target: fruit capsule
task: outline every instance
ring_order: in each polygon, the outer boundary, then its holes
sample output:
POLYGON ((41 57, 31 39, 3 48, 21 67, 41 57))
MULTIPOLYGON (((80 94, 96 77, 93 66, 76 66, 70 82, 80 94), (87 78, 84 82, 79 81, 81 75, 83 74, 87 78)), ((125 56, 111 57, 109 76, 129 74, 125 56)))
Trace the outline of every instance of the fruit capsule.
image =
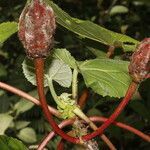
POLYGON ((131 58, 131 61, 129 67, 129 73, 133 79, 133 81, 137 82, 138 83, 144 80, 145 79, 150 77, 150 38, 145 38, 144 40, 140 42, 140 43, 137 47, 137 49, 133 54, 131 58))
POLYGON ((26 6, 21 14, 19 21, 19 30, 18 34, 19 38, 23 44, 23 45, 26 50, 27 56, 30 58, 42 58, 46 57, 49 53, 50 49, 52 49, 53 45, 53 37, 55 30, 56 26, 54 13, 52 8, 44 3, 43 0, 33 0, 26 6))

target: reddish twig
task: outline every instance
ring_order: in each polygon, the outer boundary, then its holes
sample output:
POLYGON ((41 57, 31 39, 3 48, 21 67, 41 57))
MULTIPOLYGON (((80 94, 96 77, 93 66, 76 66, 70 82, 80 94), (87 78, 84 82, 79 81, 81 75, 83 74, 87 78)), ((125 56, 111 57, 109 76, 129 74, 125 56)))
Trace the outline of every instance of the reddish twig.
POLYGON ((38 92, 41 105, 42 108, 45 115, 45 116, 55 132, 63 138, 68 141, 74 143, 80 143, 80 139, 79 138, 75 138, 68 135, 59 128, 57 124, 54 120, 52 115, 48 109, 48 107, 45 96, 44 89, 43 81, 44 79, 44 59, 42 58, 37 58, 34 60, 36 75, 36 77, 38 92))
MULTIPOLYGON (((37 150, 43 150, 43 149, 48 143, 55 135, 55 132, 53 131, 51 131, 45 138, 39 146, 37 150)), ((73 123, 74 121, 74 119, 66 119, 68 120, 64 120, 61 124, 58 125, 59 128, 63 128, 68 125, 73 123)))
MULTIPOLYGON (((90 134, 86 135, 82 137, 84 140, 89 140, 96 136, 100 134, 102 134, 103 131, 115 120, 122 111, 127 104, 134 93, 136 89, 137 85, 136 83, 132 82, 126 94, 124 99, 123 100, 119 105, 115 111, 111 116, 102 126, 98 128, 99 129, 90 134)), ((74 137, 75 141, 79 140, 76 138, 75 138, 74 137)), ((74 143, 74 140, 73 141, 74 143)))
MULTIPOLYGON (((120 122, 116 122, 116 121, 112 123, 114 125, 126 130, 131 132, 145 140, 145 141, 150 142, 150 136, 145 134, 142 132, 130 126, 120 122)), ((53 131, 51 131, 46 137, 41 144, 38 149, 38 150, 42 150, 47 144, 55 135, 55 132, 53 131)), ((75 120, 73 119, 67 119, 69 120, 65 120, 61 123, 59 125, 60 128, 63 128, 74 123, 75 120)), ((94 116, 95 117, 90 117, 90 120, 94 122, 106 122, 108 119, 104 117, 94 116)))
MULTIPOLYGON (((64 144, 65 140, 63 139, 61 139, 57 146, 57 150, 64 150, 64 144)), ((72 130, 67 133, 67 134, 72 135, 74 135, 74 130, 72 130)))
POLYGON ((113 45, 109 46, 106 56, 107 58, 111 58, 114 53, 115 47, 116 46, 111 46, 113 45))
MULTIPOLYGON (((56 123, 53 119, 51 114, 48 109, 48 106, 46 102, 46 98, 45 98, 43 82, 44 78, 44 59, 42 58, 38 58, 34 61, 36 73, 37 86, 40 100, 41 104, 41 106, 46 117, 48 121, 52 127, 55 132, 63 138, 68 141, 74 143, 82 143, 82 142, 79 138, 75 138, 68 135, 60 129, 56 123)), ((111 150, 115 150, 116 149, 111 142, 106 136, 102 134, 101 137, 104 142, 108 145, 111 150)))
MULTIPOLYGON (((32 102, 37 105, 40 105, 39 101, 33 97, 26 93, 22 91, 7 84, 2 82, 0 82, 0 88, 1 88, 8 91, 13 93, 26 99, 32 102)), ((150 142, 150 136, 147 135, 136 129, 132 127, 119 122, 113 122, 113 124, 124 129, 129 131, 137 135, 147 141, 150 142)), ((100 117, 91 117, 92 121, 97 121, 95 120, 105 122, 107 119, 108 118, 100 117)), ((59 117, 59 112, 55 109, 49 106, 48 106, 50 111, 52 111, 50 112, 57 116, 58 115, 59 117)), ((54 135, 50 136, 52 137, 48 136, 46 137, 51 139, 54 135)), ((47 141, 44 142, 47 142, 50 140, 48 138, 47 141)), ((63 122, 64 123, 66 123, 67 120, 63 122)), ((62 125, 64 125, 63 123, 62 125)), ((61 127, 60 125, 59 127, 61 127)))
POLYGON ((124 98, 120 104, 118 106, 114 112, 105 123, 100 126, 102 127, 100 127, 95 131, 89 135, 83 136, 83 139, 88 140, 92 139, 93 138, 98 135, 103 133, 105 129, 109 127, 109 124, 110 126, 120 114, 128 103, 135 92, 136 88, 137 88, 137 84, 134 82, 132 82, 129 87, 124 98))
MULTIPOLYGON (((79 99, 78 101, 78 105, 79 105, 82 110, 85 105, 88 97, 89 97, 89 93, 88 89, 85 89, 82 93, 82 94, 79 99)), ((100 137, 108 146, 111 150, 116 150, 115 146, 114 146, 110 140, 108 139, 106 135, 102 134, 101 136, 100 134, 100 137)), ((91 126, 94 131, 97 130, 97 126, 94 124, 91 126)))
POLYGON ((89 97, 89 93, 88 89, 85 89, 82 93, 82 94, 79 99, 78 102, 78 106, 79 104, 80 108, 83 108, 86 102, 88 97, 89 97))
MULTIPOLYGON (((83 108, 86 102, 89 95, 89 93, 88 89, 85 89, 82 93, 82 94, 79 99, 78 102, 78 106, 79 104, 80 108, 83 108)), ((105 134, 101 134, 100 137, 107 145, 110 149, 111 150, 116 150, 115 146, 114 146, 110 140, 109 140, 105 134)), ((93 124, 91 127, 93 130, 97 130, 97 126, 93 124)))
MULTIPOLYGON (((39 101, 40 100, 38 100, 30 95, 24 92, 23 91, 9 85, 5 83, 1 82, 0 83, 0 88, 1 88, 8 91, 13 93, 26 99, 30 101, 39 106, 41 105, 39 101)), ((54 108, 50 106, 48 106, 49 111, 54 115, 57 117, 60 117, 60 113, 54 108)), ((106 141, 109 145, 113 145, 109 143, 111 142, 107 142, 110 140, 106 140, 106 141)))
MULTIPOLYGON (((44 77, 44 59, 42 58, 36 58, 34 62, 35 66, 36 74, 37 85, 41 106, 46 117, 48 121, 52 127, 55 132, 63 138, 68 141, 74 143, 82 143, 82 142, 79 138, 75 138, 68 135, 60 129, 56 123, 53 119, 51 114, 48 109, 48 105, 47 105, 45 96, 44 91, 43 81, 44 77)), ((109 146, 111 150, 115 150, 115 148, 108 138, 104 135, 101 136, 104 142, 109 146)))
POLYGON ((65 140, 61 139, 57 146, 57 150, 64 150, 64 141, 65 140))
MULTIPOLYGON (((145 140, 145 141, 150 142, 150 136, 145 134, 142 132, 130 126, 123 123, 114 121, 112 124, 124 129, 133 133, 145 140)), ((94 117, 90 117, 91 120, 95 122, 105 122, 109 119, 108 118, 102 117, 92 116, 94 117)))
MULTIPOLYGON (((2 82, 0 82, 0 88, 1 88, 8 91, 13 93, 21 97, 26 99, 39 106, 41 105, 39 101, 40 100, 38 100, 25 92, 24 92, 21 90, 7 84, 2 82)), ((60 117, 60 113, 54 108, 50 106, 48 106, 49 111, 54 115, 58 117, 60 117)))

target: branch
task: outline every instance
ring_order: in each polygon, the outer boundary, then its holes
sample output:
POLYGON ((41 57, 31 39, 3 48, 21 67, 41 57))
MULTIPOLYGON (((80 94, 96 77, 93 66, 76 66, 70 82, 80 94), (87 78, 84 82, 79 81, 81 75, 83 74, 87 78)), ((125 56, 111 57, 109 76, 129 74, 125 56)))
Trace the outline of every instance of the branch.
MULTIPOLYGON (((2 82, 0 82, 0 88, 1 88, 17 95, 30 101, 35 104, 39 106, 41 105, 38 99, 35 98, 23 91, 7 84, 2 82)), ((54 115, 57 117, 60 117, 60 113, 54 108, 50 106, 48 106, 49 111, 54 115)))
MULTIPOLYGON (((88 117, 82 112, 78 106, 74 105, 71 104, 69 108, 69 112, 70 111, 72 111, 68 114, 72 113, 70 114, 73 115, 75 114, 76 115, 88 123, 89 123, 90 127, 94 130, 98 129, 97 128, 96 125, 94 125, 92 121, 90 121, 88 117)), ((57 106, 61 106, 60 107, 63 105, 62 109, 63 108, 64 108, 64 105, 66 105, 65 110, 63 109, 63 112, 64 111, 68 110, 67 107, 68 106, 69 106, 69 103, 61 103, 61 102, 56 93, 53 85, 52 80, 46 79, 48 80, 48 84, 52 95, 54 99, 57 104, 57 106)), ((116 150, 115 146, 114 146, 108 138, 103 134, 99 136, 101 137, 101 138, 106 144, 110 149, 111 150, 116 150)), ((73 77, 73 81, 74 81, 72 85, 73 89, 73 91, 75 91, 73 95, 75 95, 72 97, 76 98, 77 96, 77 73, 79 72, 75 71, 75 77, 73 77)), ((63 113, 62 114, 63 116, 63 113)))
MULTIPOLYGON (((38 100, 26 93, 22 91, 7 84, 0 82, 0 88, 1 88, 5 90, 9 91, 26 99, 30 101, 39 106, 40 106, 40 104, 39 100, 38 100)), ((50 112, 54 115, 58 117, 60 117, 60 113, 55 109, 52 107, 48 106, 50 112)), ((111 145, 113 144, 108 144, 111 145)), ((105 138, 104 136, 103 138, 105 138)))
MULTIPOLYGON (((91 128, 92 129, 95 131, 98 129, 96 125, 82 112, 82 110, 77 107, 77 108, 72 111, 76 114, 76 115, 87 123, 91 128)), ((110 149, 111 150, 116 150, 115 146, 114 146, 110 140, 109 140, 105 134, 101 134, 99 135, 101 139, 105 142, 110 149)))
MULTIPOLYGON (((130 126, 120 122, 116 122, 116 121, 112 123, 114 125, 126 130, 131 132, 145 140, 145 141, 150 142, 150 136, 149 136, 138 130, 130 126)), ((47 144, 55 135, 55 132, 53 131, 51 131, 46 137, 40 145, 38 149, 38 150, 42 150, 47 144)), ((104 117, 94 116, 89 118, 91 119, 90 120, 94 122, 106 122, 108 119, 104 117)), ((60 128, 63 128, 74 123, 75 120, 73 119, 67 119, 69 120, 65 120, 61 123, 59 125, 60 128)))
POLYGON ((85 89, 82 93, 82 94, 79 99, 78 102, 78 106, 79 104, 80 108, 83 108, 86 102, 88 97, 89 97, 89 93, 88 89, 85 89))
POLYGON ((37 58, 35 59, 34 60, 35 69, 36 77, 37 85, 39 97, 41 105, 42 108, 46 118, 49 123, 54 131, 63 138, 68 141, 74 143, 80 143, 80 139, 79 138, 75 138, 68 135, 63 131, 61 130, 53 118, 53 117, 48 108, 48 107, 45 96, 44 89, 43 81, 44 79, 44 59, 42 58, 37 58))
MULTIPOLYGON (((30 101, 39 106, 40 106, 40 104, 39 100, 38 100, 26 93, 21 90, 20 90, 5 83, 1 82, 0 83, 0 88, 1 88, 8 91, 13 93, 30 101)), ((150 136, 149 136, 134 128, 128 125, 124 124, 120 122, 113 122, 113 124, 119 127, 129 131, 137 135, 146 141, 150 142, 150 136)), ((90 118, 92 121, 103 122, 107 121, 107 118, 103 117, 99 117, 95 116, 96 117, 90 117, 90 118)), ((57 116, 60 116, 59 112, 55 109, 52 107, 48 106, 48 107, 51 112, 52 113, 57 116)), ((51 132, 46 138, 47 138, 46 141, 42 141, 48 143, 48 141, 55 135, 53 131, 53 135, 51 132), (49 135, 52 134, 51 136, 52 136, 51 138, 49 135)), ((68 120, 66 120, 62 122, 59 126, 61 128, 65 126, 66 125, 64 124, 69 125, 65 123, 68 122, 69 124, 68 120)), ((71 120, 72 122, 73 124, 73 120, 71 120)))
POLYGON ((109 127, 109 125, 111 125, 120 114, 128 103, 135 92, 136 88, 137 88, 137 84, 134 82, 132 82, 129 87, 124 98, 115 110, 113 114, 110 116, 108 120, 101 125, 97 130, 90 134, 83 136, 83 139, 88 140, 89 140, 97 136, 98 135, 103 133, 105 129, 109 127))

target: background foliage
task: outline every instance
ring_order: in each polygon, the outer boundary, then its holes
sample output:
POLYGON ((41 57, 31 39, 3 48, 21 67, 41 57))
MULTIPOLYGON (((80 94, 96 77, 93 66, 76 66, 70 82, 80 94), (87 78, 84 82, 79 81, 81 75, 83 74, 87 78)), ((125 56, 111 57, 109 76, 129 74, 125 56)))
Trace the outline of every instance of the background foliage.
MULTIPOLYGON (((53 1, 71 16, 79 19, 92 21, 93 22, 112 31, 128 35, 136 40, 135 43, 150 35, 150 22, 149 18, 150 14, 150 0, 79 0, 55 0, 53 1)), ((0 90, 0 119, 0 133, 3 134, 20 139, 27 145, 36 145, 50 128, 45 121, 39 107, 35 106, 31 103, 21 99, 17 96, 2 90, 0 90)), ((73 26, 69 29, 71 20, 74 25, 76 22, 79 23, 89 30, 95 31, 91 28, 91 22, 82 22, 81 20, 72 20, 72 18, 67 18, 66 23, 64 25, 58 17, 57 17, 59 24, 55 36, 55 48, 66 48, 71 54, 82 66, 78 65, 83 76, 79 75, 79 92, 81 93, 86 86, 92 84, 87 82, 85 84, 82 79, 89 76, 91 72, 87 69, 87 64, 82 64, 81 60, 97 58, 104 58, 106 51, 108 48, 107 42, 110 44, 114 44, 106 32, 100 36, 96 35, 99 30, 93 35, 97 37, 96 38, 88 34, 83 36, 83 30, 76 30, 76 26, 73 26), (89 40, 94 38, 96 40, 89 40)), ((22 46, 18 39, 17 34, 15 34, 9 38, 6 42, 2 43, 7 37, 7 33, 2 29, 0 24, 0 36, 5 33, 0 41, 0 80, 23 90, 29 93, 35 97, 37 97, 37 93, 35 87, 30 84, 24 77, 21 65, 25 57, 24 51, 22 46)), ((139 93, 136 94, 129 106, 119 118, 118 120, 131 125, 141 130, 146 133, 150 132, 148 127, 150 119, 150 94, 149 90, 150 84, 150 80, 143 82, 139 88, 139 93)), ((108 96, 102 97, 108 94, 104 94, 103 89, 100 90, 99 95, 90 89, 90 96, 87 104, 84 110, 89 115, 100 115, 109 116, 117 105, 120 99, 108 96)), ((108 136, 112 139, 113 143, 120 149, 128 149, 134 150, 141 149, 148 150, 149 147, 147 143, 130 133, 125 132, 118 128, 114 127, 110 127, 107 132, 108 136)), ((19 16, 26 2, 25 0, 20 1, 16 0, 8 0, 6 1, 0 1, 0 23, 8 21, 18 21, 19 16)), ((124 51, 120 48, 117 49, 115 53, 115 59, 129 60, 130 53, 133 49, 133 45, 129 43, 123 43, 123 47, 124 51)), ((59 138, 58 137, 48 145, 49 149, 54 149, 59 138)), ((52 105, 56 105, 51 101, 51 96, 48 91, 47 98, 52 105)), ((58 93, 62 93, 63 89, 58 85, 56 83, 58 93)), ((124 87, 124 86, 116 84, 116 88, 124 87)), ((105 145, 99 143, 103 149, 106 149, 105 145)), ((63 58, 65 54, 60 54, 59 58, 63 58)), ((17 28, 15 26, 12 32, 16 32, 17 28)), ((0 142, 4 139, 7 137, 1 137, 0 142)), ((75 66, 73 61, 71 67, 75 66)), ((122 94, 116 97, 121 97, 124 95, 122 94)), ((54 57, 58 57, 56 52, 54 57)), ((65 89, 65 91, 69 91, 69 89, 65 89)), ((92 64, 95 62, 88 62, 92 64)))

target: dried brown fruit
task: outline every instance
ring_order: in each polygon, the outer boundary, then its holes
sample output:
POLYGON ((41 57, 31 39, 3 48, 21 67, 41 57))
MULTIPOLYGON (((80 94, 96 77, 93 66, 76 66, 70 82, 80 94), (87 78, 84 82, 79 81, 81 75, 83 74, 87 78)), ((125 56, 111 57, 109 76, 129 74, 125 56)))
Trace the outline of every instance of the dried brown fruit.
POLYGON ((19 38, 23 44, 23 45, 26 50, 27 56, 30 58, 43 58, 47 56, 49 52, 53 45, 53 35, 55 31, 56 26, 54 13, 52 8, 44 3, 43 0, 32 0, 24 9, 20 17, 19 22, 19 33, 18 31, 19 38))
POLYGON ((139 82, 138 83, 149 77, 150 77, 150 38, 146 38, 137 46, 137 50, 133 53, 129 67, 129 72, 135 82, 139 82))

